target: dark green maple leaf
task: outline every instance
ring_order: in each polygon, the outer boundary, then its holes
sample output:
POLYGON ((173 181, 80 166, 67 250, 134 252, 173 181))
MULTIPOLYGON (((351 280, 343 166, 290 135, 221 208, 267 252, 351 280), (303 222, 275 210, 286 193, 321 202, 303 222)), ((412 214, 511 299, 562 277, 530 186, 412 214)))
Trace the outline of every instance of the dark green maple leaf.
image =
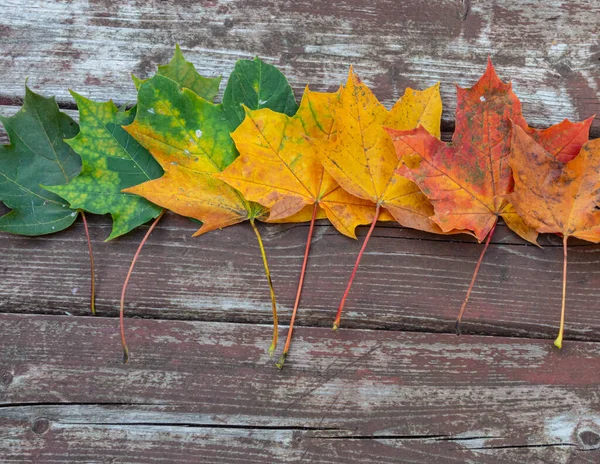
POLYGON ((238 60, 230 77, 223 98, 223 108, 230 125, 231 131, 235 130, 245 118, 245 112, 241 104, 253 110, 265 108, 292 116, 298 111, 298 105, 294 96, 293 91, 286 78, 276 67, 268 64, 256 57, 252 60, 238 60))
POLYGON ((81 167, 81 160, 78 154, 62 140, 76 136, 79 130, 78 125, 65 113, 60 112, 54 98, 45 98, 26 87, 26 92, 23 107, 13 117, 0 117, 0 121, 4 125, 12 144, 0 146, 0 200, 12 210, 0 218, 0 231, 33 236, 57 232, 70 226, 76 220, 77 212, 72 210, 67 202, 58 196, 42 188, 40 184, 66 184, 79 174, 81 167))

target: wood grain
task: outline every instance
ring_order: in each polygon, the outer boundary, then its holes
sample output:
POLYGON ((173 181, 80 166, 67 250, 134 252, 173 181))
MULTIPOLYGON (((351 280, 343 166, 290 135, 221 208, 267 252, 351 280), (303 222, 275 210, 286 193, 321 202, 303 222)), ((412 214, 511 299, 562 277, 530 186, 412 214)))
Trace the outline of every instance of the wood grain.
MULTIPOLYGON (((256 238, 248 224, 241 224, 195 238, 191 237, 197 226, 187 219, 168 214, 149 239, 134 272, 127 295, 126 315, 146 318, 179 319, 268 324, 271 320, 270 300, 256 238)), ((468 236, 443 237, 406 229, 390 224, 381 224, 373 234, 346 305, 341 328, 367 328, 445 332, 453 332, 455 319, 482 247, 468 236)), ((561 239, 553 236, 543 237, 544 249, 525 244, 503 225, 498 228, 481 269, 464 320, 464 332, 471 333, 551 338, 556 336, 560 309, 562 269, 561 239)), ((35 238, 2 235, 0 242, 0 312, 7 312, 87 315, 89 310, 89 258, 82 224, 78 221, 71 229, 57 234, 35 238)), ((366 230, 361 227, 358 242, 342 236, 323 220, 316 228, 298 321, 303 326, 330 326, 366 230)), ((600 302, 600 247, 574 240, 570 248, 567 307, 566 339, 600 340, 600 324, 597 313, 600 302)), ((90 222, 97 272, 97 310, 100 315, 116 316, 123 281, 133 254, 147 228, 143 227, 124 237, 104 243, 111 226, 108 218, 91 216, 90 222)), ((288 323, 295 295, 308 228, 306 224, 261 225, 278 301, 282 324, 288 323)))
MULTIPOLYGON (((468 306, 461 338, 450 333, 482 246, 467 236, 439 237, 383 223, 375 229, 347 304, 340 332, 328 330, 366 229, 360 228, 358 242, 342 237, 324 221, 317 224, 294 344, 284 371, 277 371, 265 351, 270 342, 270 301, 255 237, 247 223, 193 239, 194 223, 169 213, 152 235, 135 270, 128 293, 126 326, 133 361, 122 365, 117 320, 118 300, 127 268, 146 227, 111 242, 104 242, 111 227, 108 217, 90 217, 97 267, 98 317, 88 317, 89 263, 82 224, 52 236, 34 238, 0 235, 0 461, 8 463, 262 463, 266 462, 357 463, 596 463, 600 461, 600 319, 600 246, 574 241, 570 247, 566 339, 564 350, 555 350, 548 339, 556 335, 560 306, 562 251, 558 237, 542 237, 543 250, 526 244, 501 224, 496 231, 468 306)), ((68 88, 94 99, 132 105, 137 97, 129 74, 145 77, 169 60, 176 42, 204 76, 229 75, 237 59, 257 55, 283 69, 299 97, 306 83, 314 90, 333 90, 344 80, 350 63, 388 107, 409 87, 421 88, 442 82, 444 140, 448 140, 453 129, 456 94, 454 84, 470 87, 481 74, 490 55, 502 79, 511 79, 530 123, 543 128, 567 117, 577 121, 600 111, 600 3, 593 1, 418 0, 365 2, 357 0, 237 1, 140 0, 0 0, 0 114, 10 116, 20 107, 25 82, 45 96, 56 95, 61 108, 78 119, 68 88)), ((308 227, 297 225, 261 225, 284 325, 289 320, 308 227)), ((592 134, 600 137, 600 122, 594 123, 592 134)), ((0 128, 0 144, 8 141, 0 128)))
MULTIPOLYGON (((512 80, 529 122, 544 127, 566 118, 583 119, 599 112, 600 54, 597 37, 600 26, 600 4, 594 0, 560 1, 443 0, 419 1, 300 0, 283 2, 273 0, 203 1, 177 0, 142 2, 135 0, 38 0, 34 1, 0 0, 0 68, 2 72, 0 104, 15 104, 23 93, 23 85, 27 77, 32 88, 57 97, 62 104, 73 108, 69 87, 92 99, 133 103, 136 98, 130 73, 144 77, 153 73, 157 65, 168 62, 176 42, 204 76, 229 75, 237 59, 258 56, 282 68, 299 95, 308 82, 314 90, 334 89, 345 79, 349 65, 353 63, 360 75, 389 106, 407 86, 424 88, 440 80, 445 109, 442 117, 449 123, 454 120, 455 83, 470 87, 483 72, 488 55, 492 57, 503 80, 512 80)), ((596 122, 594 133, 600 136, 600 125, 596 122)))
POLYGON ((180 462, 281 462, 375 463, 395 461, 425 463, 435 459, 450 463, 593 463, 600 459, 600 397, 598 392, 600 343, 573 342, 560 352, 544 341, 486 337, 351 330, 333 334, 327 329, 311 328, 301 332, 285 370, 275 370, 265 351, 270 335, 267 325, 137 320, 128 323, 133 356, 130 365, 122 365, 116 321, 108 318, 11 315, 0 315, 0 452, 5 462, 79 462, 157 463, 180 462))

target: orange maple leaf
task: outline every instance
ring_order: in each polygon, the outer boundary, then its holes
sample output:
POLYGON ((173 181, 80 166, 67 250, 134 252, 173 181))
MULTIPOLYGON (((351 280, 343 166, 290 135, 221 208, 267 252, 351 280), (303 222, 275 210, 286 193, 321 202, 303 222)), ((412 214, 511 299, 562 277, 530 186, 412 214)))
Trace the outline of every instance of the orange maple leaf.
POLYGON ((600 242, 600 139, 587 142, 576 156, 558 156, 541 144, 519 127, 515 125, 512 140, 512 149, 508 162, 514 173, 514 191, 508 195, 517 212, 532 228, 541 233, 562 233, 564 254, 562 303, 560 329, 554 344, 561 349, 564 330, 567 260, 567 242, 569 237, 575 237, 596 243, 600 242))
POLYGON ((487 69, 478 82, 469 89, 457 88, 456 128, 451 144, 444 143, 432 136, 421 127, 411 131, 400 131, 388 129, 394 143, 398 157, 404 161, 398 172, 416 183, 433 204, 435 214, 430 218, 445 232, 457 229, 472 230, 479 241, 487 239, 477 264, 463 304, 459 312, 456 327, 460 334, 460 322, 468 301, 480 266, 500 216, 512 230, 525 239, 537 244, 537 232, 528 226, 514 210, 507 198, 513 187, 512 173, 508 162, 511 140, 511 123, 528 131, 559 157, 571 157, 586 139, 591 120, 574 124, 567 121, 544 131, 529 128, 522 115, 520 102, 513 92, 511 83, 505 84, 499 79, 489 59, 487 69))

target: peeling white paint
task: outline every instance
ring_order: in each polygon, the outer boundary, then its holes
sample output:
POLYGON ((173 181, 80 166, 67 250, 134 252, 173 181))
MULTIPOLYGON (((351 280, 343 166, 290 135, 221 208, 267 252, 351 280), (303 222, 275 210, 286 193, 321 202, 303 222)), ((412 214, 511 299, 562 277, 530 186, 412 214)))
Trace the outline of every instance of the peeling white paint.
POLYGON ((577 444, 577 434, 584 430, 593 430, 600 434, 600 414, 594 412, 587 409, 581 409, 545 419, 544 423, 545 433, 548 438, 556 442, 577 444))
MULTIPOLYGON (((452 443, 455 443, 468 449, 479 448, 484 448, 488 446, 488 442, 494 438, 485 438, 488 437, 493 437, 497 438, 501 436, 502 431, 478 430, 470 431, 459 433, 452 436, 452 443)), ((493 452, 493 449, 478 449, 473 451, 480 453, 488 453, 493 452)))

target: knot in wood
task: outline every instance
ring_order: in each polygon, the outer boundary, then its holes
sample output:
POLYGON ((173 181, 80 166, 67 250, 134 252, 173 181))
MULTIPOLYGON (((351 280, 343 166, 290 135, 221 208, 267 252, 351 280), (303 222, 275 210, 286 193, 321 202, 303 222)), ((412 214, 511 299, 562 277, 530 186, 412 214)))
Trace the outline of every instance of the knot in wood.
POLYGON ((50 427, 50 422, 48 419, 44 418, 40 418, 36 419, 32 426, 32 429, 34 433, 38 434, 42 434, 48 431, 50 427))
POLYGON ((13 375, 8 371, 4 370, 0 370, 0 385, 5 386, 7 386, 11 384, 13 379, 13 375))
POLYGON ((588 430, 584 430, 579 432, 578 436, 580 441, 584 448, 589 450, 594 449, 600 449, 600 435, 594 431, 588 430))

